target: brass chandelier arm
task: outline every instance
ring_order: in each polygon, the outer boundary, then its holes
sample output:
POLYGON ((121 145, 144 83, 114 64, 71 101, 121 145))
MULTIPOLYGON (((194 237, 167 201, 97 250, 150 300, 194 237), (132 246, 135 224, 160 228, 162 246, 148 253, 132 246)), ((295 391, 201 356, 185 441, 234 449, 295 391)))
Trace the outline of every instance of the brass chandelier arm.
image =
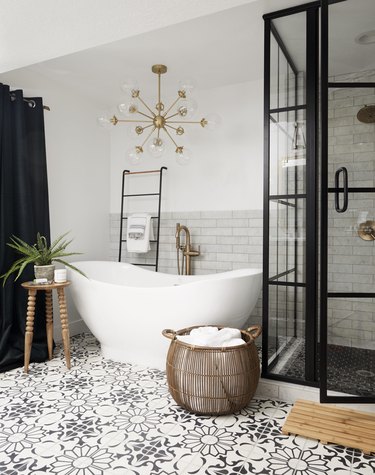
POLYGON ((148 105, 144 102, 142 98, 138 95, 138 98, 139 100, 146 108, 152 115, 154 118, 156 115, 148 105))
POLYGON ((141 145, 142 149, 143 147, 149 139, 155 130, 156 128, 154 125, 154 127, 144 141, 141 145))
POLYGON ((154 122, 150 123, 149 125, 143 127, 143 131, 144 130, 150 127, 154 126, 155 127, 153 123, 154 122))
POLYGON ((143 116, 149 118, 152 122, 154 118, 155 117, 152 117, 140 111, 137 111, 137 113, 143 116))
POLYGON ((136 122, 137 123, 151 123, 152 126, 153 120, 146 120, 128 119, 117 119, 117 122, 132 123, 136 122))
POLYGON ((166 128, 164 127, 163 129, 168 136, 176 147, 177 149, 178 147, 178 145, 177 144, 172 137, 166 128))
POLYGON ((177 131, 177 128, 172 126, 167 123, 165 123, 165 127, 171 128, 172 129, 176 131, 177 131))
POLYGON ((171 105, 164 114, 163 116, 165 119, 168 113, 181 98, 180 95, 171 105))
POLYGON ((177 116, 178 114, 179 116, 179 112, 177 112, 173 114, 168 117, 165 117, 164 115, 164 117, 166 121, 173 117, 177 116))
POLYGON ((173 123, 178 124, 182 123, 189 124, 201 124, 201 121, 185 121, 182 120, 178 121, 169 121, 169 123, 173 123))

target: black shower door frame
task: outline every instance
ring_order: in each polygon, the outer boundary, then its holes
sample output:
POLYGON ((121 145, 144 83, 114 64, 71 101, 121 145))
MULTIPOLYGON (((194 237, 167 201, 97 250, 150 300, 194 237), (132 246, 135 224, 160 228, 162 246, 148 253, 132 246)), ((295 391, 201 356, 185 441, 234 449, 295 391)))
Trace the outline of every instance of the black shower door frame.
POLYGON ((334 3, 338 3, 346 0, 331 1, 327 0, 322 0, 321 13, 321 154, 322 158, 321 167, 321 196, 320 207, 321 229, 321 252, 320 301, 320 401, 326 403, 375 403, 375 396, 350 396, 328 395, 328 299, 343 298, 375 298, 375 293, 365 292, 328 292, 328 215, 329 195, 336 194, 342 197, 342 193, 375 193, 375 188, 369 187, 348 187, 346 191, 343 187, 328 187, 328 164, 329 160, 328 145, 328 94, 330 88, 358 88, 375 87, 375 82, 329 82, 329 6, 334 3))
MULTIPOLYGON (((319 17, 320 1, 313 2, 264 15, 265 26, 264 49, 265 53, 264 70, 264 223, 263 250, 263 331, 262 354, 262 377, 303 385, 318 386, 317 377, 317 281, 318 271, 317 256, 318 250, 317 225, 318 221, 317 202, 317 141, 318 119, 318 72, 319 38, 319 17), (305 303, 304 307, 305 319, 305 379, 297 379, 272 373, 269 363, 268 345, 269 341, 269 286, 276 285, 294 287, 296 304, 297 289, 305 289, 305 303), (270 42, 272 33, 282 51, 293 69, 293 61, 290 57, 276 29, 272 24, 272 20, 299 13, 306 13, 306 103, 285 108, 274 109, 270 107, 270 42), (270 195, 270 125, 271 113, 305 109, 306 113, 306 193, 294 193, 286 195, 270 195), (296 211, 298 200, 305 200, 306 220, 306 245, 305 250, 307 271, 303 282, 298 282, 296 276, 294 281, 285 282, 278 280, 285 272, 279 275, 270 275, 269 271, 270 209, 270 202, 288 203, 289 200, 294 200, 296 211)), ((286 272, 294 272, 297 267, 297 253, 295 249, 295 269, 290 269, 286 272)), ((295 218, 295 225, 297 229, 297 212, 295 218)), ((297 312, 295 306, 294 313, 296 318, 297 312)))

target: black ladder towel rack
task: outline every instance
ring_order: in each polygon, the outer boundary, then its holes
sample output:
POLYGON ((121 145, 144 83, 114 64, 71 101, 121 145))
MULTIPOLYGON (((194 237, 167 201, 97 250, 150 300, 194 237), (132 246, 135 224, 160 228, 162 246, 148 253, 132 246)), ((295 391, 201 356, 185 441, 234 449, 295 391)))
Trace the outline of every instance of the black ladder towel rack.
POLYGON ((122 174, 121 208, 120 225, 119 254, 118 262, 121 262, 122 256, 122 244, 128 240, 123 238, 124 222, 128 217, 124 215, 124 203, 126 198, 134 197, 147 196, 158 196, 158 211, 157 216, 151 216, 151 219, 157 219, 157 235, 155 240, 149 241, 156 243, 156 253, 155 264, 149 264, 135 263, 132 265, 148 266, 155 267, 155 271, 158 271, 159 250, 160 236, 160 224, 161 202, 162 185, 163 171, 168 169, 164 166, 157 170, 140 171, 132 172, 129 170, 124 170, 122 174), (151 174, 150 173, 159 173, 159 191, 154 193, 145 193, 125 194, 125 177, 129 175, 151 174))

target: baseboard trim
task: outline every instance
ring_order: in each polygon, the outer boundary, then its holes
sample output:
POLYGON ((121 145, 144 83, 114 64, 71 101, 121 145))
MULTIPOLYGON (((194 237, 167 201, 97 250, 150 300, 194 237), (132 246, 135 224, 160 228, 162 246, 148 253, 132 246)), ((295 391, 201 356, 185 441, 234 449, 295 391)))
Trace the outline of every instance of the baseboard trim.
MULTIPOLYGON (((275 399, 291 403, 295 403, 298 399, 302 399, 314 402, 319 402, 320 400, 319 388, 316 388, 308 386, 298 385, 281 381, 269 380, 261 378, 259 382, 255 397, 275 399)), ((369 404, 336 404, 336 406, 344 407, 367 412, 375 413, 375 405, 369 404)), ((334 394, 339 396, 343 394, 338 393, 334 394)))

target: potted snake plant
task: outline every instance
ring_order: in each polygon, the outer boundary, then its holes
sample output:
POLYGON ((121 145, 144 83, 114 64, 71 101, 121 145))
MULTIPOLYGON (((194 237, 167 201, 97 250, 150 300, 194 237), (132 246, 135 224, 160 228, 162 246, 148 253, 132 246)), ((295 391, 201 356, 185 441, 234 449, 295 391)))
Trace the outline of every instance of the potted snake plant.
POLYGON ((55 239, 49 247, 46 237, 37 232, 36 242, 32 245, 27 243, 17 236, 12 236, 9 243, 6 244, 22 256, 14 262, 6 273, 0 276, 3 280, 3 287, 11 273, 17 272, 15 280, 19 278, 28 264, 34 264, 34 270, 35 278, 46 278, 48 282, 52 282, 54 278, 54 266, 53 262, 57 262, 66 266, 76 271, 85 276, 85 274, 73 265, 65 261, 64 257, 81 254, 76 252, 67 252, 66 249, 72 241, 64 239, 68 232, 55 239))

